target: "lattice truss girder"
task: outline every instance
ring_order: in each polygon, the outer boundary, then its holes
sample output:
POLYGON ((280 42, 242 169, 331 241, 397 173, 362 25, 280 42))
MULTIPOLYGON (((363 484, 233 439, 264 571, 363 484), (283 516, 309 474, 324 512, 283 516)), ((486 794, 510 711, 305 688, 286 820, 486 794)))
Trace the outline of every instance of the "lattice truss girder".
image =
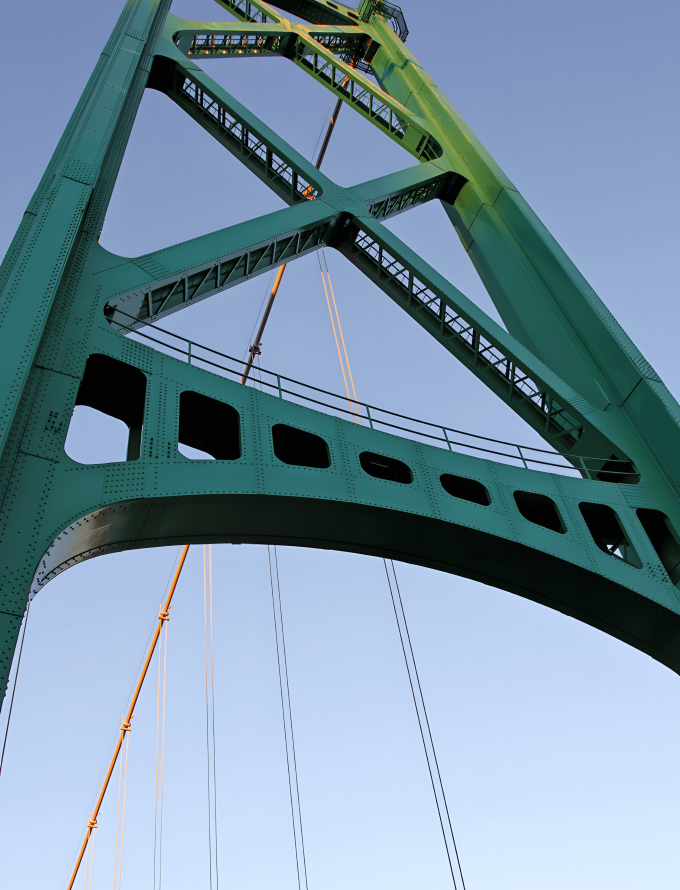
POLYGON ((438 161, 350 189, 340 189, 197 67, 186 63, 173 44, 183 33, 187 47, 194 32, 177 31, 181 21, 172 15, 165 33, 164 55, 157 54, 149 84, 168 95, 288 203, 316 201, 314 221, 305 228, 292 226, 265 239, 260 230, 264 220, 234 230, 243 248, 216 258, 213 235, 189 243, 190 252, 182 244, 140 260, 165 270, 172 251, 183 258, 174 262, 178 272, 148 286, 112 296, 108 312, 118 306, 126 315, 118 319, 130 328, 130 316, 143 321, 177 311, 192 301, 200 299, 326 244, 338 248, 389 294, 404 306, 497 394, 501 395, 550 443, 573 454, 615 453, 617 448, 585 419, 593 408, 567 387, 563 398, 557 394, 562 385, 547 369, 516 342, 508 348, 506 333, 445 280, 442 288, 428 286, 418 275, 432 282, 437 273, 414 254, 409 265, 402 258, 408 249, 381 225, 376 231, 366 219, 372 237, 364 231, 360 220, 367 215, 381 220, 437 197, 452 204, 466 180, 452 170, 443 173, 438 161), (187 253, 200 256, 206 248, 211 259, 185 269, 187 253), (253 231, 253 243, 245 245, 247 231, 253 231), (513 346, 521 352, 524 363, 513 351, 513 346), (390 243, 395 254, 390 254, 385 244, 390 243), (325 206, 327 216, 318 220, 325 206))
MULTIPOLYGON (((362 96, 369 92, 372 101, 398 115, 401 122, 418 128, 420 143, 431 146, 438 156, 436 165, 459 177, 462 187, 454 200, 443 203, 508 328, 523 346, 553 369, 582 396, 579 413, 594 408, 602 410, 599 436, 587 424, 580 427, 590 433, 581 439, 581 454, 608 447, 601 436, 610 421, 603 413, 633 397, 627 407, 639 416, 633 423, 644 430, 639 418, 653 416, 656 423, 665 427, 668 447, 656 443, 674 485, 680 476, 675 429, 676 404, 655 373, 510 182, 393 33, 389 25, 375 15, 361 28, 371 39, 369 46, 373 71, 386 90, 380 90, 323 46, 319 50, 313 46, 341 29, 329 23, 324 30, 292 25, 265 3, 221 3, 248 24, 217 27, 215 23, 192 23, 193 28, 182 27, 182 21, 170 16, 165 40, 208 55, 212 45, 246 36, 247 29, 263 29, 273 34, 275 30, 304 45, 333 70, 319 80, 330 90, 351 80, 341 98, 364 114, 361 104, 352 99, 356 81, 362 96), (404 61, 396 78, 393 55, 400 54, 404 61), (394 96, 405 99, 405 104, 395 103, 394 96)), ((202 73, 195 72, 196 90, 206 86, 204 106, 212 102, 218 107, 221 88, 202 73)), ((186 100, 182 106, 206 127, 206 109, 188 108, 186 100)), ((391 132, 383 118, 366 116, 399 142, 400 134, 391 132)), ((323 24, 329 13, 336 22, 341 12, 320 8, 317 18, 323 24)), ((539 386, 533 400, 548 405, 547 387, 539 386)), ((305 69, 314 76, 320 67, 316 62, 305 69)), ((177 102, 177 89, 165 91, 177 102)), ((565 413, 565 405, 557 403, 557 413, 565 413)), ((611 453, 625 456, 621 445, 611 453)), ((174 83, 183 76, 181 62, 174 83)), ((356 31, 353 18, 344 21, 356 31)), ((287 4, 299 12, 299 3, 287 4)), ((306 176, 315 176, 307 164, 306 176)))
MULTIPOLYGON (((27 594, 70 565, 100 553, 182 541, 275 541, 388 555, 487 581, 579 617, 680 670, 679 602, 674 567, 639 524, 638 508, 660 510, 680 529, 677 407, 653 371, 507 179, 401 42, 375 0, 364 0, 358 11, 313 0, 290 0, 282 6, 312 22, 309 27, 291 23, 266 3, 220 0, 242 23, 191 23, 168 14, 169 0, 130 0, 98 63, 0 269, 0 368, 7 385, 2 406, 0 648, 0 673, 7 672, 27 594), (381 433, 248 389, 120 335, 325 245, 343 254, 553 446, 577 462, 584 453, 631 462, 628 482, 642 476, 639 485, 574 479, 505 466, 381 433), (289 205, 278 212, 134 259, 116 257, 96 243, 138 105, 146 87, 163 91, 289 205), (194 60, 205 54, 226 59, 274 53, 286 57, 407 150, 421 165, 346 190, 337 186, 200 70, 194 60), (135 420, 138 450, 125 463, 82 467, 67 458, 62 447, 89 355, 107 356, 144 375, 143 419, 135 420), (387 229, 381 221, 430 200, 440 200, 508 327, 500 327, 387 229), (187 460, 177 451, 180 393, 190 391, 230 405, 239 412, 239 457, 211 462, 187 460), (273 451, 272 428, 277 422, 314 433, 327 442, 332 466, 325 470, 282 464, 273 451), (596 545, 578 505, 582 502, 615 511, 633 558, 620 560, 596 545), (410 485, 369 477, 360 467, 362 450, 404 461, 414 477, 410 485), (560 532, 528 520, 517 508, 516 490, 551 499, 563 521, 560 532), (490 495, 489 506, 452 497, 438 482, 443 472, 479 482, 490 495)), ((125 417, 127 393, 108 386, 125 417)))

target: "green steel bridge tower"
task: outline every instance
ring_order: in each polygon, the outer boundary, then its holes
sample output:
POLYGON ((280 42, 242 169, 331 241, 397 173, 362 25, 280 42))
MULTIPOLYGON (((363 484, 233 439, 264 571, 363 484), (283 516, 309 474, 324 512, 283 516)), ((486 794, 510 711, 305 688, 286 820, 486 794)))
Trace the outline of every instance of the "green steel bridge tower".
POLYGON ((187 21, 170 14, 170 0, 128 0, 25 214, 0 270, 1 498, 0 680, 4 691, 26 602, 55 575, 80 561, 105 553, 177 543, 244 542, 319 547, 390 557, 479 580, 544 604, 611 634, 680 673, 680 408, 654 371, 515 188, 408 50, 402 10, 381 0, 363 0, 357 10, 329 0, 285 0, 275 8, 258 0, 217 0, 238 22, 187 21), (178 337, 174 356, 154 342, 153 322, 321 247, 333 248, 348 259, 546 441, 546 450, 512 463, 461 452, 448 429, 420 426, 410 435, 401 435, 410 422, 357 403, 362 424, 325 405, 329 397, 307 388, 307 401, 280 375, 265 377, 264 391, 239 383, 241 368, 178 337), (97 241, 144 89, 162 91, 289 205, 274 213, 136 258, 116 256, 97 241), (338 187, 200 69, 201 56, 283 55, 406 150, 419 165, 351 188, 338 187), (432 199, 440 202, 505 323, 502 328, 397 238, 382 221, 432 199), (128 424, 127 461, 82 466, 65 455, 64 440, 75 405, 87 405, 128 424), (215 460, 188 460, 177 443, 198 447, 215 460), (285 11, 305 20, 305 26, 286 19, 285 11))

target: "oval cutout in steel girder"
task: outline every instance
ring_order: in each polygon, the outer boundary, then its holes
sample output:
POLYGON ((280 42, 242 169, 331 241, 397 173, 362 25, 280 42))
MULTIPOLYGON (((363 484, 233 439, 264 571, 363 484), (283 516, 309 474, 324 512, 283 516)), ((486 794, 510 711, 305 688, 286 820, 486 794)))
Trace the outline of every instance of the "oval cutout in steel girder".
POLYGON ((274 454, 281 461, 289 465, 323 469, 330 467, 331 463, 328 446, 324 439, 319 436, 300 429, 283 424, 275 424, 272 428, 272 438, 274 454))
POLYGON ((451 474, 442 474, 440 477, 440 482, 445 491, 453 497, 480 505, 487 506, 491 504, 491 498, 487 490, 484 485, 476 480, 451 474))
POLYGON ((514 491, 514 498, 519 511, 525 519, 535 524, 561 534, 566 533, 566 528, 553 500, 547 496, 530 492, 514 491))
POLYGON ((413 474, 409 467, 403 462, 397 459, 369 452, 362 452, 359 457, 362 468, 366 473, 376 478, 388 481, 397 482, 403 484, 411 484, 413 481, 413 474))

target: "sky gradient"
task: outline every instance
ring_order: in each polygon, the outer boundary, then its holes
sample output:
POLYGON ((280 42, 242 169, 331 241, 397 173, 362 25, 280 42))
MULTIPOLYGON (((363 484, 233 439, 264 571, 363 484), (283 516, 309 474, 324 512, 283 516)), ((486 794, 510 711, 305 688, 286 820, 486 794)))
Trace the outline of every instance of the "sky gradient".
MULTIPOLYGON (((679 777, 673 746, 680 730, 680 680, 669 670, 623 644, 560 614, 493 588, 412 566, 397 567, 468 890, 676 890, 679 777)), ((630 3, 419 3, 403 0, 411 49, 541 218, 676 396, 680 395, 677 331, 680 324, 677 247, 678 7, 670 2, 630 3)), ((382 563, 363 556, 280 547, 281 575, 310 890, 398 890, 451 887, 382 563)), ((57 577, 33 603, 0 791, 0 860, 4 886, 29 890, 64 887, 177 551, 164 548, 94 559, 57 577)), ((296 887, 266 548, 214 546, 219 863, 222 888, 292 890, 296 887)), ((166 98, 150 90, 143 99, 100 241, 121 255, 137 255, 277 209, 283 204, 166 98)), ((5 250, 120 11, 119 5, 69 1, 57 8, 41 1, 5 12, 8 68, 3 94, 1 251, 5 250)), ((330 249, 328 258, 359 398, 384 407, 498 438, 540 444, 528 429, 353 268, 330 249)), ((193 548, 177 593, 170 626, 163 883, 165 890, 208 887, 202 553, 193 548)), ((262 365, 339 393, 343 385, 315 257, 288 266, 264 341, 262 365)), ((331 100, 328 93, 284 59, 207 60, 201 67, 310 159, 331 100)), ((122 888, 153 888, 153 828, 156 689, 145 687, 132 733, 122 888)), ((176 315, 164 325, 230 355, 244 355, 268 284, 264 275, 176 315)), ((441 207, 431 203, 391 221, 390 228, 466 294, 499 320, 441 207)), ((411 157, 345 107, 323 166, 326 175, 347 186, 412 165, 411 157)), ((69 454, 80 461, 120 459, 120 441, 107 424, 82 416, 70 431, 69 454)), ((112 886, 116 795, 108 794, 100 820, 92 888, 112 886)), ((177 0, 172 12, 195 20, 229 18, 209 0, 177 0)))

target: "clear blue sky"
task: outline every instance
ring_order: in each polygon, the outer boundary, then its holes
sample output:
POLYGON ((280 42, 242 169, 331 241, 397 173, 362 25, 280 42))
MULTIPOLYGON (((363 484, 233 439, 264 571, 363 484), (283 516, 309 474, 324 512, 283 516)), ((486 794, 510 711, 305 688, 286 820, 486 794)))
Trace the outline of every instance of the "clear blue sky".
MULTIPOLYGON (((680 729, 680 678, 647 657, 575 621, 495 589, 410 566, 397 567, 469 890, 677 890, 680 775, 674 748, 680 729)), ((409 46, 586 276, 675 394, 680 394, 677 337, 680 321, 677 266, 678 6, 667 2, 463 3, 404 1, 409 46)), ((451 886, 381 562, 363 556, 282 548, 280 558, 310 890, 444 890, 451 886)), ((3 886, 30 890, 63 888, 177 550, 160 549, 94 559, 60 576, 34 600, 0 792, 0 864, 3 886)), ((214 548, 220 877, 223 888, 292 890, 296 887, 266 554, 263 548, 225 545, 214 548)), ((281 203, 165 97, 153 92, 144 97, 102 235, 103 246, 122 255, 136 255, 276 209, 281 203)), ((113 25, 120 5, 71 0, 58 6, 39 1, 5 9, 1 246, 5 250, 113 25)), ((358 394, 367 401, 487 435, 532 443, 530 432, 340 256, 328 254, 358 394)), ((170 628, 163 888, 207 888, 202 573, 200 548, 194 549, 180 583, 170 628)), ((289 266, 264 340, 263 365, 339 392, 342 382, 315 256, 289 266)), ((282 58, 206 61, 205 70, 310 158, 330 102, 329 94, 282 58)), ((152 887, 155 688, 142 695, 131 743, 123 882, 127 890, 152 887)), ((259 278, 172 317, 172 328, 227 353, 243 355, 268 282, 259 278)), ((409 156, 345 107, 323 167, 340 184, 356 183, 412 164, 409 156)), ((394 220, 393 230, 488 311, 491 304, 439 206, 427 205, 394 220)), ((105 800, 95 856, 93 889, 112 886, 115 794, 105 800)), ((178 0, 172 11, 187 18, 228 18, 209 0, 178 0)), ((71 454, 87 461, 100 446, 85 423, 70 436, 71 454)), ((121 457, 113 434, 109 460, 121 457)))

